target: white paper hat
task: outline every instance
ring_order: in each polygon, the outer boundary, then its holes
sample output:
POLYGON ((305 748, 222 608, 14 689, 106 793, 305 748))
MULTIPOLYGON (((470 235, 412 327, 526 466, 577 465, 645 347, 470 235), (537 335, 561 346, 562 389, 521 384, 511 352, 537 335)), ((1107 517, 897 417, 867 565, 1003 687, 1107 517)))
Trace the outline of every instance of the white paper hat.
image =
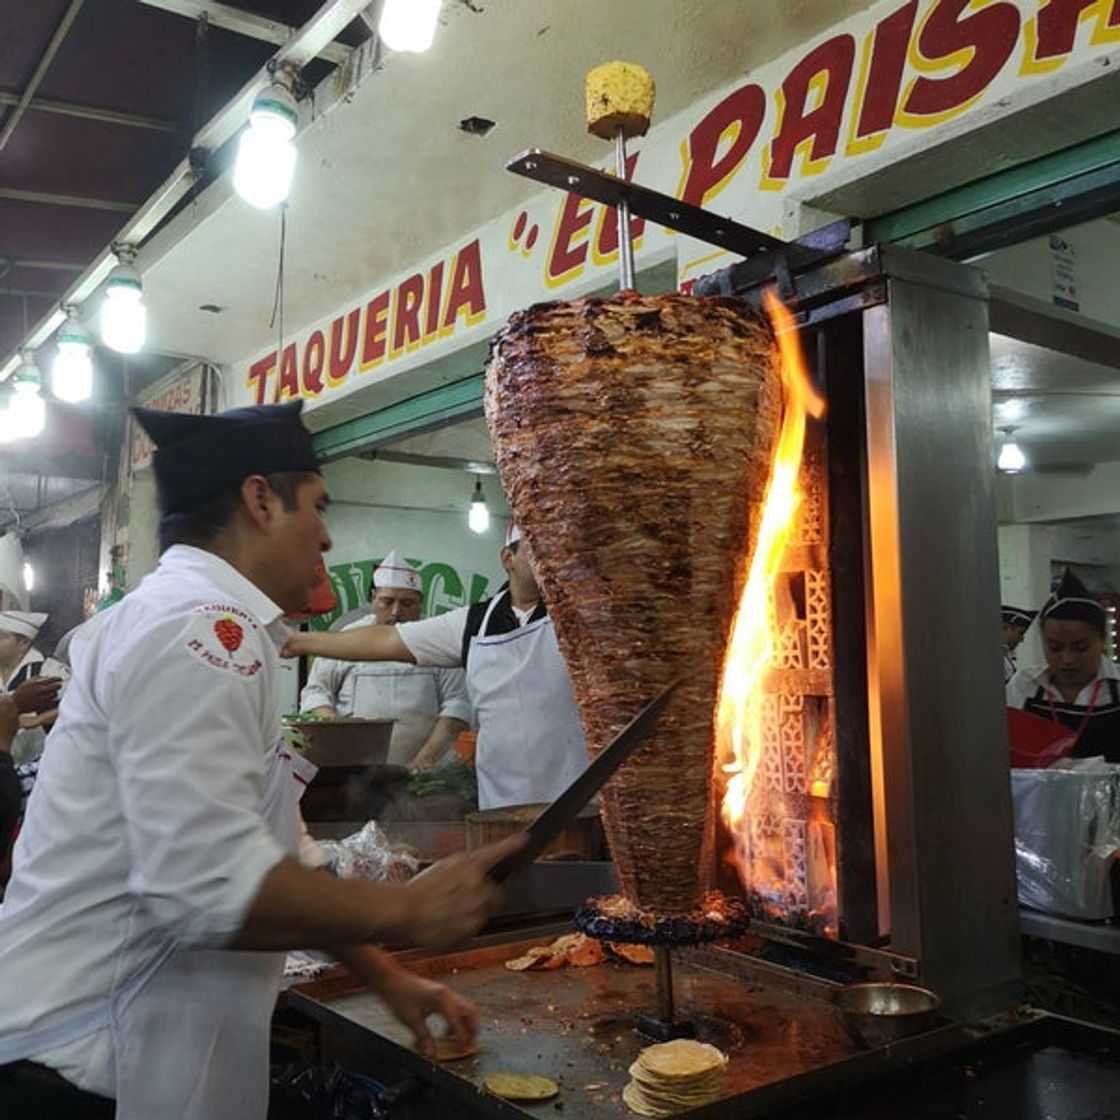
POLYGON ((412 590, 418 592, 422 591, 422 583, 420 573, 403 559, 397 550, 393 549, 373 572, 373 585, 374 589, 391 588, 412 590))
POLYGON ((9 611, 0 611, 0 630, 32 639, 36 637, 40 629, 49 617, 47 613, 35 612, 9 611))

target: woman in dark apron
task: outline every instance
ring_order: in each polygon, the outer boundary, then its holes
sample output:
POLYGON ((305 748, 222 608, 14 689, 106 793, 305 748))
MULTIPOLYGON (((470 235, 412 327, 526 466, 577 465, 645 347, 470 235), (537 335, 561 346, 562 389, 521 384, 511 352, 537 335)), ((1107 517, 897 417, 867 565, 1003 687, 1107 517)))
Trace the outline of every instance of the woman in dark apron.
POLYGON ((1103 607, 1074 575, 1067 571, 1059 586, 1040 613, 1041 633, 1046 660, 1046 672, 1034 674, 1034 691, 1021 703, 1024 710, 1063 725, 1078 735, 1073 754, 1080 757, 1104 756, 1108 762, 1120 762, 1120 670, 1104 653, 1106 617, 1103 607))

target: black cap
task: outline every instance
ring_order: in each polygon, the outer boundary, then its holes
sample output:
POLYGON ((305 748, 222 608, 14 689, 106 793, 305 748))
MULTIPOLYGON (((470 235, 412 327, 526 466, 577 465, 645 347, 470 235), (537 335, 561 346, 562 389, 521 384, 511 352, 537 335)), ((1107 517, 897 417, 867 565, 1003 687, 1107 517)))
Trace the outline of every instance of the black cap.
POLYGON ((1039 612, 1035 610, 1029 610, 1005 604, 1001 606, 1002 622, 1005 625, 1027 629, 1039 612))
POLYGON ((300 420, 302 400, 282 404, 245 407, 207 416, 166 412, 137 407, 131 411, 156 446, 152 461, 162 515, 187 513, 221 494, 237 488, 247 476, 283 471, 318 472, 320 468, 313 451, 311 435, 300 420))
POLYGON ((1101 602, 1094 598, 1079 578, 1067 568, 1059 584, 1042 609, 1041 620, 1044 624, 1048 619, 1082 621, 1090 625, 1103 636, 1105 629, 1106 614, 1101 602))

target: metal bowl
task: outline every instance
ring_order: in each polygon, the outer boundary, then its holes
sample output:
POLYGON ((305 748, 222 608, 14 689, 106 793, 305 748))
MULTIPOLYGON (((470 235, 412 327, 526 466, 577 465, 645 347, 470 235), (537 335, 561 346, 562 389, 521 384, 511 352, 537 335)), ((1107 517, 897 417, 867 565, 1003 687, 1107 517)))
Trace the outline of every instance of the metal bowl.
POLYGON ((290 717, 284 720, 286 726, 298 734, 297 750, 318 767, 364 767, 385 764, 388 756, 394 720, 381 720, 346 717, 327 719, 305 720, 290 717))
POLYGON ((832 1000, 840 1020, 850 1037, 862 1047, 881 1047, 903 1038, 930 1030, 938 1023, 941 999, 935 992, 918 986, 888 982, 866 982, 844 986, 833 993, 832 1000))

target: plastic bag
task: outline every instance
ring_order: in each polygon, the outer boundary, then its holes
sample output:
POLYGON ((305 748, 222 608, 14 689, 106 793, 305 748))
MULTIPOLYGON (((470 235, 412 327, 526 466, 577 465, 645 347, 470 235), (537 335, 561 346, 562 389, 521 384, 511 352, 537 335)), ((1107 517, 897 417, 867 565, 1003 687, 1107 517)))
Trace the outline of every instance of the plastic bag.
POLYGON ((1016 769, 1011 771, 1019 902, 1034 909, 1080 920, 1101 920, 1114 915, 1110 875, 1115 853, 1120 850, 1120 766, 1097 759, 1065 760, 1046 770, 1016 769))
POLYGON ((384 1120, 389 1115, 380 1105, 381 1086, 371 1079, 347 1072, 336 1066, 290 1066, 273 1073, 271 1080, 269 1120, 384 1120))
POLYGON ((382 882, 402 882, 414 876, 419 869, 419 861, 407 853, 394 850, 385 834, 376 822, 371 820, 359 831, 339 841, 319 841, 319 847, 326 857, 328 867, 341 878, 363 879, 382 882))

